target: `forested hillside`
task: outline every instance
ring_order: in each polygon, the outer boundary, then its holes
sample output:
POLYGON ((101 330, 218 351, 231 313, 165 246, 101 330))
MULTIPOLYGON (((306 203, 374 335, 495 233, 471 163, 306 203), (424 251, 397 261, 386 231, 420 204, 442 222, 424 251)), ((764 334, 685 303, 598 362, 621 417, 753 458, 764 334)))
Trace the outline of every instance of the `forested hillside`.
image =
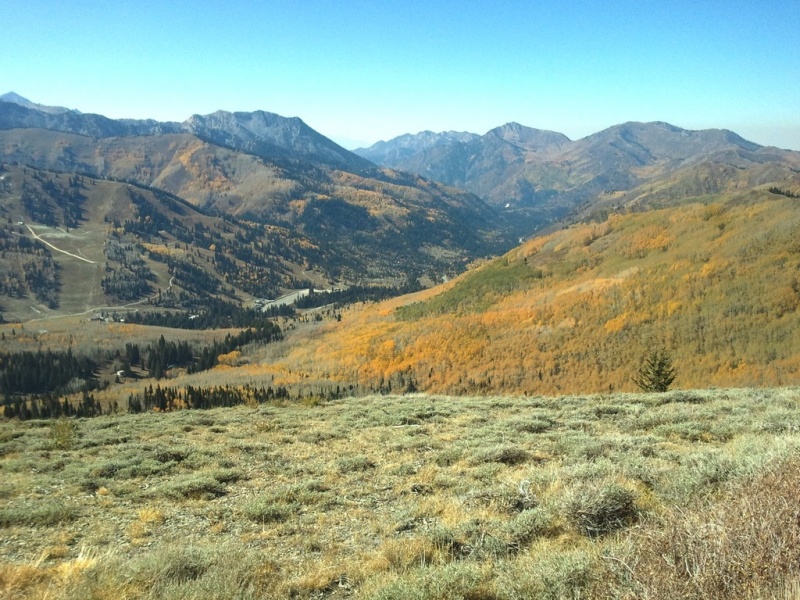
POLYGON ((160 190, 77 175, 61 174, 22 167, 4 166, 0 172, 0 305, 9 319, 22 321, 45 315, 76 313, 96 309, 153 304, 165 308, 209 308, 215 298, 235 305, 256 297, 276 297, 283 289, 310 285, 324 280, 323 270, 330 262, 326 254, 301 235, 288 230, 236 218, 213 216, 180 199, 160 190), (322 265, 316 272, 309 265, 322 265))
POLYGON ((506 251, 517 237, 506 219, 476 196, 414 175, 382 168, 342 148, 299 120, 260 111, 249 113, 217 112, 206 116, 194 115, 183 123, 119 120, 72 111, 48 113, 14 97, 9 101, 0 101, 0 163, 105 180, 119 181, 167 193, 181 199, 206 214, 244 220, 303 239, 316 256, 308 256, 308 267, 319 270, 327 280, 341 279, 349 283, 402 283, 427 277, 435 281, 459 272, 474 258, 506 251))
POLYGON ((565 393, 636 389, 633 379, 644 357, 654 348, 668 351, 677 370, 676 387, 787 385, 800 378, 800 313, 800 206, 794 198, 764 190, 647 212, 613 215, 603 222, 577 225, 534 240, 436 290, 344 314, 343 322, 326 324, 309 339, 298 338, 277 357, 272 349, 266 362, 244 370, 256 378, 271 372, 280 383, 352 384, 368 389, 400 391, 410 389, 461 394, 502 393, 565 393))

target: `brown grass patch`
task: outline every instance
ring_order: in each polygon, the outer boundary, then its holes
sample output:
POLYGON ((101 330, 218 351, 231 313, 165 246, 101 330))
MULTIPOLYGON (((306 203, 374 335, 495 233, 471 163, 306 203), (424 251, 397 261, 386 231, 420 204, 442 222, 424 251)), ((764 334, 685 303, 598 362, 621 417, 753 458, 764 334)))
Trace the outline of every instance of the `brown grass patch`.
POLYGON ((800 487, 800 460, 794 460, 734 486, 722 495, 690 509, 673 508, 662 520, 632 534, 628 541, 630 551, 627 556, 611 559, 611 565, 626 592, 621 597, 708 599, 799 597, 788 593, 793 589, 798 592, 797 567, 800 562, 800 505, 797 500, 797 491, 800 487))

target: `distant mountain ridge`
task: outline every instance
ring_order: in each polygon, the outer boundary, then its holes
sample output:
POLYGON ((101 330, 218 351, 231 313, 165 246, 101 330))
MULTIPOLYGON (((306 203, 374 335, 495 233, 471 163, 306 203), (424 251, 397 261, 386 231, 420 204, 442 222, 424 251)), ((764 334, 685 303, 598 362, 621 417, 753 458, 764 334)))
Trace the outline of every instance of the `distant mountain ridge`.
POLYGON ((12 92, 0 97, 0 129, 38 128, 99 138, 164 134, 190 133, 214 144, 272 159, 301 158, 310 162, 322 163, 333 168, 364 171, 374 170, 373 164, 336 144, 309 127, 298 117, 287 118, 273 113, 258 111, 249 113, 220 111, 207 115, 193 115, 181 123, 150 120, 121 119, 117 120, 98 115, 54 107, 40 106, 12 92))
POLYGON ((73 112, 80 113, 78 111, 58 106, 49 106, 35 103, 27 99, 12 91, 4 94, 0 96, 0 101, 12 103, 28 108, 42 112, 52 114, 60 114, 68 112, 73 112))
POLYGON ((213 143, 261 156, 276 158, 280 156, 289 159, 298 154, 311 161, 321 163, 331 167, 360 172, 370 172, 375 170, 375 165, 340 146, 311 128, 298 117, 286 118, 276 114, 258 110, 250 113, 218 111, 209 115, 194 115, 181 124, 182 131, 194 134, 213 143))
POLYGON ((45 129, 97 138, 136 135, 151 135, 155 133, 173 132, 177 130, 174 123, 159 123, 155 121, 122 120, 118 121, 100 115, 83 113, 71 110, 61 112, 40 110, 29 106, 34 103, 22 104, 14 101, 4 100, 0 102, 0 129, 33 128, 45 129))
POLYGON ((425 272, 445 274, 474 258, 507 250, 512 242, 565 221, 603 218, 607 212, 680 202, 690 197, 790 182, 800 173, 800 153, 759 146, 727 130, 690 131, 662 122, 620 124, 575 141, 558 132, 507 123, 482 135, 454 131, 405 135, 352 153, 307 126, 302 120, 262 111, 193 115, 182 123, 110 118, 64 109, 41 107, 13 93, 0 103, 0 161, 28 164, 37 168, 126 180, 163 189, 204 209, 296 229, 350 265, 351 276, 366 267, 376 277, 425 272))
POLYGON ((116 120, 75 111, 47 112, 26 106, 34 104, 15 94, 0 102, 0 162, 32 166, 38 169, 125 181, 169 192, 210 213, 248 219, 299 233, 325 258, 325 273, 331 278, 353 281, 415 280, 424 274, 434 279, 460 271, 470 260, 510 248, 512 238, 498 213, 474 195, 406 173, 394 172, 353 154, 307 126, 302 120, 260 111, 250 113, 219 111, 209 115, 194 115, 182 123, 147 120, 116 120))
MULTIPOLYGON (((552 221, 565 216, 583 205, 601 201, 604 195, 623 193, 635 198, 637 189, 658 179, 682 172, 691 179, 697 176, 689 170, 698 168, 709 170, 709 165, 732 165, 736 170, 757 169, 770 162, 773 166, 772 173, 764 178, 789 176, 800 162, 800 153, 760 146, 728 130, 687 130, 662 122, 626 122, 574 141, 562 134, 510 123, 491 130, 484 135, 464 134, 460 140, 428 132, 402 136, 355 152, 379 164, 413 172, 472 192, 496 207, 516 211, 533 220, 552 221)), ((721 190, 737 176, 731 172, 732 179, 718 180, 708 189, 721 190)))
POLYGON ((479 138, 479 134, 452 131, 436 133, 429 131, 424 131, 417 134, 405 134, 388 141, 380 141, 367 148, 358 148, 354 152, 373 162, 389 166, 394 162, 398 162, 434 146, 446 145, 454 142, 459 143, 467 143, 479 138))

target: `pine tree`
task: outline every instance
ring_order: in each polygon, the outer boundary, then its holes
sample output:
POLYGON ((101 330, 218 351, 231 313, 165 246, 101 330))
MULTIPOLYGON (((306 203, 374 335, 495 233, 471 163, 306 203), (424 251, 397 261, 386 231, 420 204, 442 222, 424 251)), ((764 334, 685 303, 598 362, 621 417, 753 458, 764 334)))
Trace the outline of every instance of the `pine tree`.
POLYGON ((655 350, 650 353, 640 368, 638 374, 634 377, 634 381, 644 392, 666 392, 674 380, 676 375, 670 355, 664 350, 655 350))

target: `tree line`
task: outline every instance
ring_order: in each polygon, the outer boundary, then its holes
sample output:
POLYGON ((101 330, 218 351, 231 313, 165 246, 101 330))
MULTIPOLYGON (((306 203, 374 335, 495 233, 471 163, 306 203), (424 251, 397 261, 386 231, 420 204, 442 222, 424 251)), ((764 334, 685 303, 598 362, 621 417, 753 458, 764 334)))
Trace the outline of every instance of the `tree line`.
POLYGON ((147 371, 149 376, 156 379, 162 379, 170 369, 178 367, 186 368, 190 374, 210 369, 217 365, 220 355, 227 354, 248 344, 256 342, 267 343, 282 339, 282 332, 277 325, 266 319, 262 319, 236 335, 227 334, 222 341, 214 341, 210 346, 206 346, 199 350, 194 348, 184 341, 175 342, 166 340, 162 334, 157 342, 141 349, 138 344, 126 343, 123 370, 129 373, 132 366, 138 366, 147 371))
POLYGON ((71 382, 79 381, 90 389, 97 389, 100 385, 95 378, 95 372, 98 368, 98 364, 90 358, 73 354, 70 348, 66 352, 49 350, 33 352, 27 351, 12 353, 0 352, 0 392, 6 395, 15 394, 42 394, 50 392, 65 392, 71 382))
POLYGON ((128 397, 128 412, 137 413, 155 411, 166 412, 185 409, 207 409, 219 407, 230 407, 245 404, 260 404, 271 401, 288 399, 289 395, 285 388, 281 387, 255 388, 248 385, 241 387, 226 386, 203 388, 188 386, 184 388, 155 386, 151 385, 140 394, 134 394, 128 397))
POLYGON ((198 410, 243 405, 253 405, 271 402, 295 401, 300 402, 334 400, 353 394, 353 387, 343 388, 338 386, 334 389, 330 388, 326 392, 317 394, 310 392, 304 396, 302 390, 293 395, 285 386, 254 387, 248 384, 241 386, 215 386, 203 388, 190 386, 182 387, 162 387, 158 384, 154 387, 149 385, 141 394, 133 394, 128 397, 128 413, 155 412, 167 412, 192 409, 198 410))
POLYGON ((341 305, 383 300, 394 297, 419 291, 421 287, 417 282, 409 282, 399 286, 369 286, 353 285, 346 289, 321 292, 315 292, 312 287, 308 295, 295 300, 294 305, 300 309, 313 308, 330 304, 341 305))
POLYGON ((3 414, 5 418, 16 418, 20 420, 43 419, 55 419, 63 417, 92 417, 104 414, 118 413, 118 405, 116 400, 104 410, 94 395, 84 390, 79 401, 75 402, 65 398, 61 398, 53 394, 47 394, 38 398, 26 399, 18 397, 12 399, 3 405, 3 414))
MULTIPOLYGON (((71 348, 66 351, 27 351, 12 353, 0 352, 0 393, 4 417, 25 419, 70 416, 92 416, 103 413, 100 406, 91 396, 91 402, 86 398, 90 391, 103 388, 106 384, 98 380, 96 373, 100 366, 98 361, 74 354, 71 348), (75 405, 64 397, 81 389, 85 398, 75 405)), ((264 318, 236 335, 227 334, 224 338, 200 349, 194 348, 184 341, 167 341, 162 335, 155 344, 150 344, 143 351, 137 344, 127 343, 123 353, 107 353, 102 361, 121 360, 124 372, 130 376, 132 366, 137 366, 147 371, 151 378, 162 379, 170 368, 184 367, 192 373, 210 369, 218 364, 219 357, 253 342, 267 343, 282 339, 280 327, 264 318)))
MULTIPOLYGON (((129 313, 126 317, 127 322, 143 325, 192 330, 202 330, 226 328, 242 328, 255 326, 266 319, 279 316, 292 317, 296 314, 292 305, 273 306, 264 311, 243 307, 211 297, 201 303, 195 301, 195 305, 202 305, 202 309, 167 312, 139 312, 129 313)), ((185 298, 184 302, 190 302, 189 298, 185 298)))
POLYGON ((775 186, 771 186, 768 191, 773 194, 782 195, 789 198, 796 198, 800 197, 799 195, 789 190, 784 190, 779 188, 775 186))

